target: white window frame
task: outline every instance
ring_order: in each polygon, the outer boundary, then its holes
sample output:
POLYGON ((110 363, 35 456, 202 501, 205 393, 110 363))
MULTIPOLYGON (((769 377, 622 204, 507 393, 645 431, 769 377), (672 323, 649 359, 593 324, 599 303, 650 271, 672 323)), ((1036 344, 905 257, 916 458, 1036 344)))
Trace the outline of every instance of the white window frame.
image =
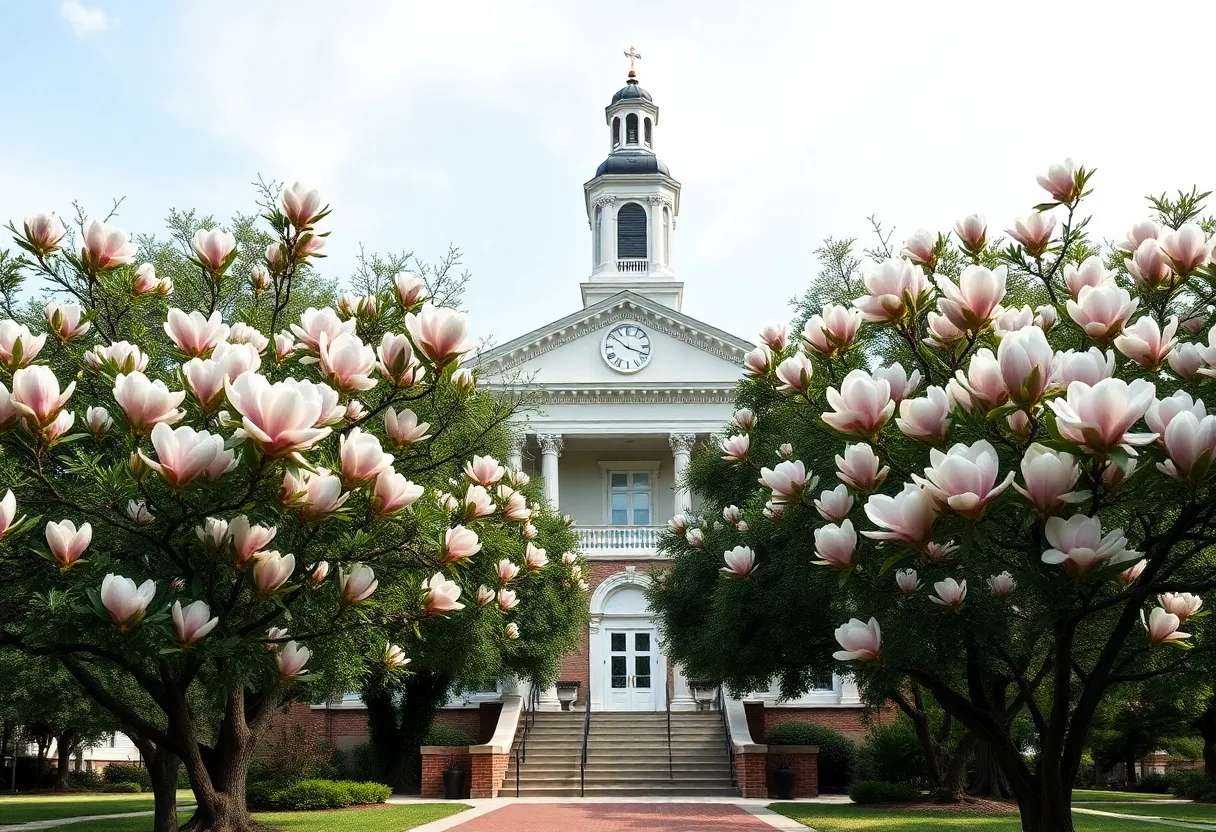
MULTIPOLYGON (((650 477, 650 523, 645 526, 637 526, 630 522, 619 528, 630 527, 645 528, 657 525, 656 516, 656 508, 661 462, 656 460, 644 460, 640 461, 600 461, 602 485, 602 526, 614 526, 611 517, 611 475, 624 473, 630 475, 637 473, 647 473, 650 477)), ((635 493, 631 487, 628 492, 635 493)))

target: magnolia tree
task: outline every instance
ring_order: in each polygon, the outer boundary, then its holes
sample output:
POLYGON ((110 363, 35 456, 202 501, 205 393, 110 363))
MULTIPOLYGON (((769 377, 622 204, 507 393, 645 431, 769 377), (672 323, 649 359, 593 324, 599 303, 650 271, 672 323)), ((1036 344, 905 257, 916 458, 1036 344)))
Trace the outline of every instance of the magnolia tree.
POLYGON ((56 297, 39 310, 42 321, 0 320, 0 437, 3 498, 0 502, 0 639, 33 654, 53 656, 143 750, 157 786, 156 829, 176 829, 172 782, 179 760, 187 770, 198 807, 189 829, 238 831, 252 827, 243 796, 249 762, 270 714, 288 700, 314 698, 407 673, 411 652, 426 640, 443 640, 447 623, 498 644, 497 660, 507 668, 532 635, 520 622, 534 598, 555 606, 538 637, 556 637, 586 602, 577 556, 547 556, 544 545, 569 543, 569 528, 537 504, 538 486, 479 451, 495 435, 500 442, 510 410, 476 388, 474 374, 459 364, 472 349, 463 313, 428 302, 426 281, 414 274, 398 273, 381 293, 340 296, 334 307, 296 309, 292 292, 317 289, 313 264, 326 246, 320 224, 330 212, 316 192, 295 184, 265 206, 266 231, 237 235, 217 228, 197 228, 183 243, 188 270, 174 279, 138 257, 141 251, 122 229, 81 217, 72 233, 53 215, 34 215, 13 231, 27 272, 44 277, 56 297))
POLYGON ((787 691, 805 685, 829 652, 873 700, 924 691, 993 755, 1019 804, 1024 830, 1071 830, 1070 794, 1092 720, 1107 690, 1185 669, 1214 641, 1203 616, 1216 588, 1216 495, 1208 472, 1216 446, 1216 416, 1207 414, 1202 389, 1216 372, 1216 331, 1207 333, 1216 281, 1212 242, 1199 222, 1201 194, 1154 200, 1155 217, 1137 224, 1104 260, 1084 235, 1091 172, 1068 161, 1038 179, 1051 198, 1013 225, 1008 244, 990 243, 984 219, 976 214, 957 223, 953 237, 921 231, 865 275, 858 296, 847 297, 848 283, 791 339, 784 326, 767 326, 750 355, 730 433, 694 463, 691 484, 704 496, 705 518, 675 517, 666 545, 674 566, 652 592, 675 657, 720 679, 751 682, 779 673, 787 691), (803 613, 802 636, 771 647, 751 679, 715 667, 686 624, 698 619, 734 650, 759 643, 803 613), (1023 710, 1035 728, 1033 749, 1016 742, 1012 722, 1023 710), (957 279, 936 271, 937 264, 962 261, 957 279))

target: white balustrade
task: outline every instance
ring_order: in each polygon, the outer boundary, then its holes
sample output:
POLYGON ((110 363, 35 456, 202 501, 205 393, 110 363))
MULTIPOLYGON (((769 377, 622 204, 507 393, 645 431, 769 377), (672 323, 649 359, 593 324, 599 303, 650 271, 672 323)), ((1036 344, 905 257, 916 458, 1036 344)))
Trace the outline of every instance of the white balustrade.
POLYGON ((648 273, 650 269, 648 259, 642 258, 640 259, 617 259, 616 264, 618 273, 648 273))
POLYGON ((580 548, 585 552, 600 550, 627 550, 636 551, 656 549, 661 533, 665 530, 666 526, 581 526, 576 528, 580 548))

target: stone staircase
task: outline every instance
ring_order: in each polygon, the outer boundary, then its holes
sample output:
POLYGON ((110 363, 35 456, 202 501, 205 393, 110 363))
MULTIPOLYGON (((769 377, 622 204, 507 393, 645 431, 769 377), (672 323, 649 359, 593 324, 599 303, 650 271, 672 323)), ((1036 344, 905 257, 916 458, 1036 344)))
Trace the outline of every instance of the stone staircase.
MULTIPOLYGON (((724 743, 721 715, 717 712, 676 712, 671 714, 671 766, 669 771, 666 712, 634 713, 592 712, 589 738, 584 797, 602 797, 659 795, 682 796, 738 796, 731 781, 729 756, 724 743)), ((527 737, 526 761, 519 770, 519 796, 580 796, 580 768, 584 721, 584 712, 539 712, 527 737)), ((513 797, 516 792, 516 761, 514 748, 499 794, 513 797)), ((522 726, 515 740, 518 749, 522 726)))

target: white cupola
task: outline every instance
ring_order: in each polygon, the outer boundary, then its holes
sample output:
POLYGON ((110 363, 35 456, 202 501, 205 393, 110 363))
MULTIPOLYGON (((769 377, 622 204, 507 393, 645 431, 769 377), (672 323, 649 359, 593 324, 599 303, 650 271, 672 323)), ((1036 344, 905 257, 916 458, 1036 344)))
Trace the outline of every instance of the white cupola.
POLYGON ((683 284, 675 279, 672 264, 672 239, 679 208, 680 183, 672 178, 668 169, 658 158, 654 149, 660 110, 648 92, 639 86, 633 60, 642 57, 631 49, 624 54, 632 60, 625 87, 617 91, 605 111, 609 134, 610 152, 591 180, 584 185, 585 204, 592 236, 592 272, 580 286, 585 307, 628 289, 677 310, 681 308, 683 284))

